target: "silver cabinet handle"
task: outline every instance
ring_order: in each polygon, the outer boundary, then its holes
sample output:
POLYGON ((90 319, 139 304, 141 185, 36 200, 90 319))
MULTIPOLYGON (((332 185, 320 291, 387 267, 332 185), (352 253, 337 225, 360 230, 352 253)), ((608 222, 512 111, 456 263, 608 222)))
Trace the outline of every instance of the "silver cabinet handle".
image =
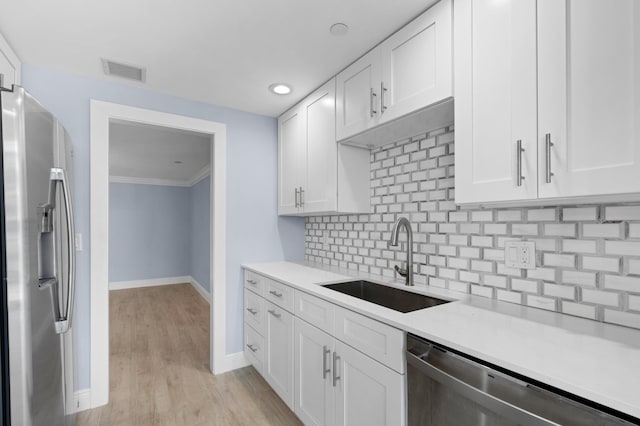
POLYGON ((522 182, 525 178, 522 173, 522 153, 526 150, 522 146, 522 140, 516 140, 516 184, 518 187, 522 186, 522 182))
POLYGON ((258 282, 252 279, 247 279, 247 281, 246 279, 247 283, 254 285, 258 284, 256 283, 258 282))
POLYGON ((327 355, 332 351, 326 346, 327 345, 323 346, 323 379, 326 379, 328 373, 331 372, 331 368, 328 368, 327 364, 327 355))
POLYGON ((258 349, 259 348, 257 348, 252 344, 246 344, 247 348, 251 350, 251 351, 255 353, 258 349))
POLYGON ((336 387, 337 382, 340 378, 337 373, 337 364, 341 357, 336 354, 338 353, 334 351, 333 354, 333 370, 332 383, 333 387, 336 387))
POLYGON ((278 292, 274 290, 270 290, 272 291, 269 291, 269 293, 276 297, 280 298, 284 295, 283 294, 278 292))
POLYGON ((277 318, 280 318, 281 316, 282 315, 278 313, 277 314, 275 310, 268 310, 268 312, 272 315, 277 318))
POLYGON ((555 145, 551 142, 551 134, 547 133, 545 136, 545 149, 546 155, 545 162, 546 160, 545 173, 545 183, 551 183, 551 177, 554 175, 551 170, 551 147, 555 145))
POLYGON ((299 206, 298 198, 299 194, 299 189, 297 188, 294 189, 295 193, 295 208, 298 208, 299 206))
POLYGON ((377 96, 372 87, 370 90, 370 117, 374 117, 377 112, 374 108, 375 102, 375 97, 377 96))
POLYGON ((304 205, 304 191, 302 187, 301 186, 299 191, 300 197, 300 204, 299 202, 300 207, 303 207, 304 205))
POLYGON ((245 309, 251 314, 255 316, 256 315, 258 311, 257 310, 250 308, 245 309))
POLYGON ((385 82, 381 82, 381 102, 380 100, 381 106, 381 116, 387 108, 384 103, 385 95, 386 91, 387 93, 387 88, 385 88, 384 83, 385 82))

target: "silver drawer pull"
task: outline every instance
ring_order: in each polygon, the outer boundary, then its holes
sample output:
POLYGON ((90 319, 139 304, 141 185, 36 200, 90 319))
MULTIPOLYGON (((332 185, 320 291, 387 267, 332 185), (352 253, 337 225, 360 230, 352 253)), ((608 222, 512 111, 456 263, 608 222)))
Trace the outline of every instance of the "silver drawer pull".
POLYGON ((331 353, 331 351, 326 345, 324 346, 323 347, 323 379, 326 379, 327 374, 331 372, 331 368, 327 366, 328 362, 327 361, 327 355, 331 353))
POLYGON ((257 310, 250 308, 245 309, 251 314, 255 316, 256 315, 258 311, 257 310))
POLYGON ((339 359, 340 361, 340 356, 338 356, 337 352, 333 351, 333 370, 332 383, 333 387, 336 387, 336 384, 340 377, 337 373, 337 366, 339 359))
POLYGON ((276 297, 281 298, 283 295, 283 293, 280 293, 274 290, 270 290, 272 291, 269 291, 269 293, 276 297))
POLYGON ((250 344, 248 344, 246 345, 248 349, 255 353, 255 352, 259 349, 254 346, 255 345, 250 344))
POLYGON ((256 280, 248 279, 247 280, 247 281, 249 284, 256 285, 257 283, 257 281, 256 280))
POLYGON ((551 183, 552 176, 555 174, 551 171, 551 149, 554 145, 551 139, 551 134, 547 133, 545 136, 545 183, 551 183))
POLYGON ((522 182, 525 178, 522 173, 522 153, 526 150, 522 146, 522 140, 516 140, 516 186, 522 186, 522 182))
POLYGON ((268 310, 268 312, 272 315, 277 318, 280 318, 281 316, 281 314, 275 312, 275 310, 268 310))

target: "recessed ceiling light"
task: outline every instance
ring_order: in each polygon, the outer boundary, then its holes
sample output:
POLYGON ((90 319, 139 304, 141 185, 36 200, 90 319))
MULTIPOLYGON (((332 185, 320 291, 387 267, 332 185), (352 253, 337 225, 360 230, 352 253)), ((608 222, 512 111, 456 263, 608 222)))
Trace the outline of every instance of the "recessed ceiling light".
POLYGON ((183 162, 179 160, 175 160, 174 163, 175 164, 183 164, 183 162))
POLYGON ((349 28, 346 24, 342 23, 334 23, 330 28, 330 33, 335 36, 343 36, 347 34, 349 28))
POLYGON ((282 83, 276 83, 269 86, 269 90, 274 93, 280 95, 285 95, 291 93, 292 90, 291 87, 286 84, 282 83))

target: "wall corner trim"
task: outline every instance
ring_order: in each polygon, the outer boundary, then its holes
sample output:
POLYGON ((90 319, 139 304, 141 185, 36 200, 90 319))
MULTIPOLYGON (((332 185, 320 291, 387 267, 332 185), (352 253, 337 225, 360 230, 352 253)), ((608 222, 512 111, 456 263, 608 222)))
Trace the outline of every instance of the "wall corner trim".
POLYGON ((189 281, 194 289, 210 304, 211 302, 211 296, 210 292, 205 289, 194 277, 190 276, 189 281))

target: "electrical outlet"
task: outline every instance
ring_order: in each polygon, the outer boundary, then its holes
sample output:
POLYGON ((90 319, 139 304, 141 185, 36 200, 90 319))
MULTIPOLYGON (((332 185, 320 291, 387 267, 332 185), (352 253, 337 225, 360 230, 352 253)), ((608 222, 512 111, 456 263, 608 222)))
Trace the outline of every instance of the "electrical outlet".
POLYGON ((507 267, 526 269, 535 269, 536 263, 535 242, 525 241, 507 241, 505 244, 505 263, 507 267))

